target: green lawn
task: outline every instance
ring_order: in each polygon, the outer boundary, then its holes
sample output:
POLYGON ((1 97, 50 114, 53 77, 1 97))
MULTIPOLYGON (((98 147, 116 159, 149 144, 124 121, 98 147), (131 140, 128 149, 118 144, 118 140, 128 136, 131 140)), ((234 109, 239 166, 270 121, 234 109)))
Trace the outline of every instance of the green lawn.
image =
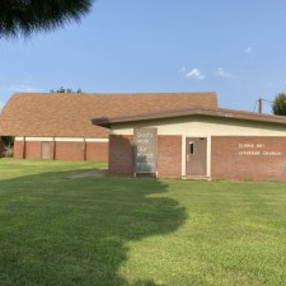
POLYGON ((286 285, 286 183, 227 182, 223 181, 207 182, 122 178, 112 178, 101 175, 101 171, 96 171, 94 177, 84 177, 85 174, 96 168, 102 168, 104 164, 92 163, 26 161, 0 160, 0 286, 20 286, 47 285, 51 286, 94 285, 127 285, 131 286, 180 285, 186 286, 201 285, 229 286, 236 285, 286 285))

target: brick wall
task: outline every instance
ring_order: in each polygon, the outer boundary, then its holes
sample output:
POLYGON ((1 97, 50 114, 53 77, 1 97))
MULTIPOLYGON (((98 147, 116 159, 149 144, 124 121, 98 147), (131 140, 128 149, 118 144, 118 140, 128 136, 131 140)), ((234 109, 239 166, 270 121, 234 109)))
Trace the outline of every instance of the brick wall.
POLYGON ((124 136, 110 135, 109 140, 109 173, 112 175, 132 175, 133 173, 133 136, 124 136))
MULTIPOLYGON (((181 168, 182 140, 181 136, 158 136, 158 150, 157 148, 158 156, 158 171, 159 177, 181 177, 181 168)), ((123 136, 111 135, 109 140, 110 144, 109 163, 109 173, 113 175, 133 175, 133 136, 123 136)))
POLYGON ((95 160, 107 162, 108 160, 108 150, 109 150, 107 142, 87 142, 86 145, 86 160, 95 160))
POLYGON ((286 137, 212 137, 212 143, 211 174, 213 178, 228 179, 243 179, 266 180, 286 180, 286 137))
POLYGON ((56 146, 55 157, 57 160, 84 160, 84 143, 82 142, 56 142, 56 146))
POLYGON ((26 142, 25 145, 25 159, 41 159, 41 142, 26 142))
MULTIPOLYGON (((52 159, 55 151, 55 157, 56 160, 85 160, 83 159, 89 160, 108 161, 108 143, 100 142, 86 142, 86 150, 83 142, 50 142, 51 158, 52 159), (54 152, 54 148, 55 145, 55 150, 54 152)), ((14 159, 23 159, 23 152, 26 159, 42 159, 42 142, 38 141, 14 141, 14 159), (25 146, 25 153, 24 151, 25 146)))
POLYGON ((24 141, 16 141, 15 139, 14 144, 14 158, 17 159, 23 159, 23 157, 24 141))
MULTIPOLYGON (((42 142, 31 141, 27 141, 26 143, 25 141, 25 159, 41 159, 42 157, 42 142)), ((53 152, 54 142, 49 142, 50 148, 50 150, 51 160, 53 156, 53 152)))
POLYGON ((158 173, 159 177, 181 177, 182 155, 182 136, 164 136, 160 135, 158 138, 158 173))

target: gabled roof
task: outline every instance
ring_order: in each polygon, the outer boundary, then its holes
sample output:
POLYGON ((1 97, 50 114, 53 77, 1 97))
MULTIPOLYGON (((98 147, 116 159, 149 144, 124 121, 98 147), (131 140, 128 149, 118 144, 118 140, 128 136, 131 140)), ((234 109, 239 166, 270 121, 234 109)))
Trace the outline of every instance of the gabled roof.
POLYGON ((92 125, 91 119, 97 117, 105 117, 112 118, 119 117, 136 116, 137 114, 148 113, 160 114, 167 110, 174 109, 190 109, 196 107, 213 108, 217 108, 217 97, 215 92, 203 93, 195 92, 197 93, 153 93, 145 94, 141 93, 133 94, 51 94, 29 93, 15 94, 7 103, 3 109, 0 118, 0 135, 23 136, 56 137, 79 137, 102 138, 108 137, 109 131, 102 127, 92 125))
POLYGON ((156 113, 151 112, 138 114, 134 116, 119 117, 109 118, 104 117, 100 118, 95 118, 92 120, 95 125, 104 127, 109 128, 113 125, 121 123, 129 123, 146 121, 160 119, 166 119, 183 117, 190 116, 202 116, 233 119, 261 122, 265 122, 277 124, 282 124, 286 125, 286 117, 273 115, 255 113, 253 112, 239 111, 230 109, 216 108, 192 108, 190 109, 178 109, 166 110, 162 112, 156 113))

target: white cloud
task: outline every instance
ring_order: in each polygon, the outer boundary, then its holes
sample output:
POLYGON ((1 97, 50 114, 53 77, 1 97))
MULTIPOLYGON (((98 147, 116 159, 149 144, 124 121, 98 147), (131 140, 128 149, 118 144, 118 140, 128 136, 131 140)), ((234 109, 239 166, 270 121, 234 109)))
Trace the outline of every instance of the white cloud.
POLYGON ((193 70, 189 70, 184 66, 182 66, 179 70, 178 68, 178 73, 183 75, 184 77, 191 78, 197 80, 204 80, 205 78, 205 76, 196 68, 191 69, 193 70))
POLYGON ((234 79, 237 77, 235 76, 229 72, 227 72, 224 68, 220 67, 216 69, 215 75, 218 77, 227 78, 234 79))
POLYGON ((244 49, 244 53, 247 54, 249 54, 253 53, 253 48, 251 47, 246 47, 248 48, 244 49))
POLYGON ((195 68, 190 71, 185 73, 185 75, 186 77, 198 80, 204 80, 205 78, 205 76, 196 68, 195 68))
POLYGON ((42 91, 40 89, 33 86, 29 84, 20 84, 18 85, 13 85, 7 88, 7 90, 13 91, 14 92, 38 92, 42 91))

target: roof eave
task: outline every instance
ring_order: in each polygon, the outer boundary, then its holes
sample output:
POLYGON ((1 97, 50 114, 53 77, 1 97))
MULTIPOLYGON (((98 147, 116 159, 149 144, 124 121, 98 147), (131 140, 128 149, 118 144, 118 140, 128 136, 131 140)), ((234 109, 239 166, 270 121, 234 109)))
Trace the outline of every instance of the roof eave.
POLYGON ((134 117, 118 118, 96 118, 92 119, 92 123, 95 125, 107 128, 111 128, 111 126, 116 124, 146 121, 164 119, 168 119, 184 117, 191 116, 198 116, 213 117, 230 119, 237 120, 249 121, 258 122, 262 122, 276 124, 286 125, 286 116, 285 118, 278 116, 247 113, 247 115, 238 113, 239 114, 234 114, 229 110, 218 109, 216 110, 206 110, 200 109, 202 110, 195 110, 184 113, 176 112, 163 114, 147 115, 138 116, 134 117))

